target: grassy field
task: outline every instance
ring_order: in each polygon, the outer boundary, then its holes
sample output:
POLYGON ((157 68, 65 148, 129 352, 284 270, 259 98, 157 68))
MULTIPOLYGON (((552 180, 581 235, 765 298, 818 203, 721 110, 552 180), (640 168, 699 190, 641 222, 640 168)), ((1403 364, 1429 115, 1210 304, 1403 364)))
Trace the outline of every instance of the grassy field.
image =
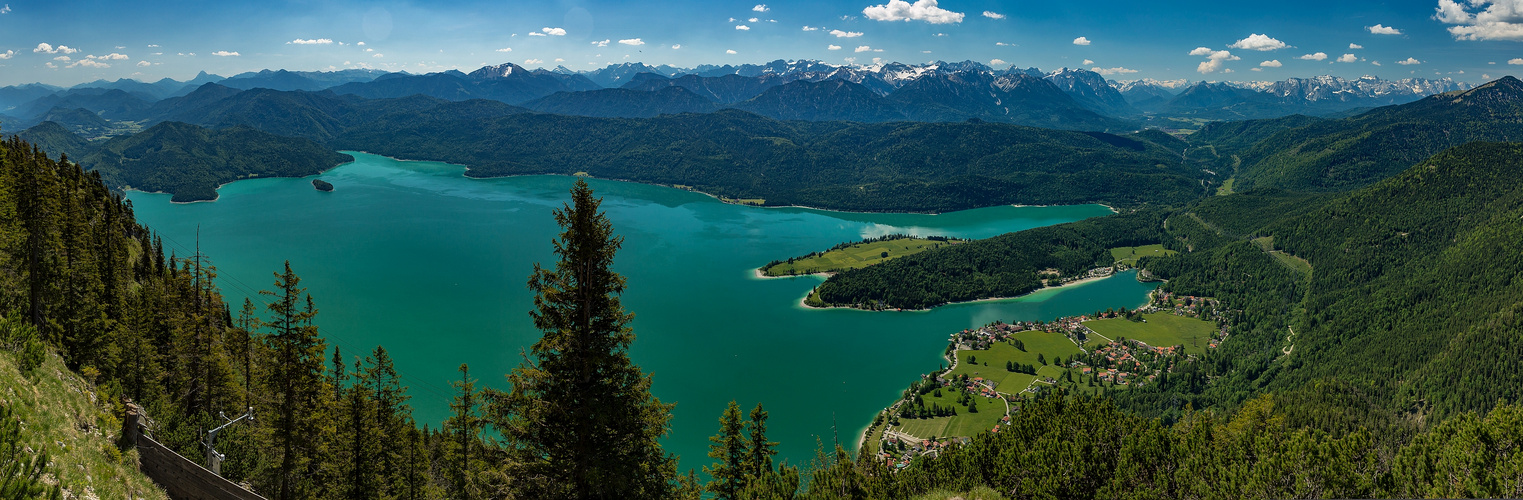
POLYGON ((1164 249, 1162 245, 1158 244, 1135 247, 1120 247, 1109 249, 1112 255, 1115 263, 1120 264, 1136 265, 1138 259, 1148 256, 1166 256, 1175 254, 1175 251, 1164 249))
POLYGON ((1061 374, 1061 370, 1053 367, 1054 373, 1043 373, 1044 365, 1036 360, 1039 353, 1048 364, 1053 363, 1059 355, 1065 359, 1081 352, 1074 344, 1061 334, 1035 331, 1017 333, 1014 337, 1025 343, 1026 351, 1018 350, 1008 343, 995 343, 989 350, 975 351, 957 351, 959 362, 951 376, 967 375, 971 378, 981 377, 997 383, 996 390, 1009 393, 1016 393, 1028 386, 1035 377, 1031 375, 1007 371, 1004 366, 1007 361, 1037 366, 1039 374, 1055 377, 1061 374), (969 363, 970 358, 976 358, 977 364, 969 363))
POLYGON ((942 417, 926 419, 900 419, 901 425, 893 429, 922 438, 954 436, 972 436, 990 431, 1005 414, 1005 403, 999 399, 976 396, 978 413, 968 413, 965 408, 957 405, 957 392, 942 388, 942 398, 936 398, 933 393, 922 396, 927 406, 937 404, 958 408, 958 415, 950 417, 942 417))
POLYGON ((1216 195, 1221 196, 1229 195, 1234 193, 1234 184, 1235 178, 1229 178, 1218 187, 1216 195))
POLYGON ((0 399, 24 425, 23 440, 28 447, 46 449, 52 458, 47 471, 59 479, 65 498, 136 498, 159 499, 167 498, 166 494, 136 469, 137 452, 120 453, 114 444, 120 433, 121 423, 118 417, 91 401, 96 399, 93 386, 67 369, 58 357, 51 354, 30 379, 19 372, 13 353, 0 351, 0 399))
POLYGON ((1273 257, 1281 264, 1305 277, 1309 277, 1313 270, 1309 262, 1304 259, 1288 254, 1282 251, 1275 250, 1272 236, 1268 236, 1250 240, 1257 245, 1264 251, 1273 257))
MULTIPOLYGON (((1125 338, 1139 340, 1156 347, 1183 345, 1186 353, 1203 354, 1216 327, 1213 322, 1164 313, 1143 314, 1147 322, 1133 322, 1122 318, 1091 321, 1083 324, 1090 329, 1108 338, 1115 339, 1125 338)), ((1092 338, 1090 343, 1104 342, 1104 339, 1092 338)))
POLYGON ((762 270, 766 276, 783 276, 824 272, 834 272, 859 268, 900 257, 917 253, 944 245, 955 244, 955 240, 951 241, 932 240, 919 238, 903 238, 869 243, 860 243, 807 258, 800 258, 791 263, 785 261, 762 270))

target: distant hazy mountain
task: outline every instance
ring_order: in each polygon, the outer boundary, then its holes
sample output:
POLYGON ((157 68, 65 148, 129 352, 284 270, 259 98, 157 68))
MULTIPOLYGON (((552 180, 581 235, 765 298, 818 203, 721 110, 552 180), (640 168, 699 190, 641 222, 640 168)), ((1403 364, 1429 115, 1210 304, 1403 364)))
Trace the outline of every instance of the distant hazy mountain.
POLYGON ((1137 113, 1121 93, 1109 84, 1104 77, 1095 72, 1082 69, 1063 68, 1045 75, 1045 79, 1072 97, 1082 106, 1092 111, 1109 116, 1126 116, 1137 113))
POLYGON ((22 85, 8 86, 0 88, 0 111, 8 115, 14 115, 11 109, 21 104, 64 90, 60 87, 36 83, 22 85))
POLYGON ((994 75, 986 72, 965 71, 920 78, 909 83, 889 96, 909 118, 922 121, 958 121, 974 118, 1031 126, 1075 130, 1121 130, 1135 128, 1135 124, 1104 116, 1085 109, 1069 95, 1045 79, 1021 74, 994 75))
MULTIPOLYGON (((624 87, 637 75, 644 73, 673 77, 685 73, 682 69, 667 65, 651 66, 636 62, 610 65, 601 69, 580 73, 594 83, 602 87, 609 88, 624 87)), ((578 74, 563 67, 559 67, 553 72, 565 74, 578 74)))
POLYGON ((1183 116, 1211 120, 1238 120, 1275 117, 1299 112, 1299 107, 1287 108, 1279 99, 1268 93, 1241 88, 1223 83, 1210 83, 1202 81, 1185 89, 1169 101, 1156 108, 1159 114, 1171 116, 1183 116))
POLYGON ((309 71, 266 70, 256 72, 248 72, 232 76, 220 82, 224 86, 240 89, 266 88, 276 90, 297 90, 316 91, 348 83, 372 81, 389 72, 373 69, 351 69, 327 72, 309 71))
POLYGON ((563 74, 541 69, 532 71, 510 63, 497 66, 487 66, 466 74, 454 70, 424 75, 388 74, 369 82, 354 82, 331 88, 335 93, 355 95, 368 98, 393 98, 421 94, 448 100, 464 100, 476 98, 497 100, 512 104, 517 104, 564 91, 596 90, 601 87, 579 74, 563 74))
POLYGON ((1130 106, 1139 111, 1155 111, 1159 107, 1176 97, 1174 91, 1154 80, 1144 79, 1117 84, 1112 82, 1113 86, 1118 90, 1130 106))
POLYGON ((156 99, 149 95, 138 93, 130 93, 119 89, 75 88, 47 95, 17 106, 8 113, 22 119, 34 118, 59 107, 68 109, 83 108, 100 114, 107 119, 130 119, 149 107, 156 99))
POLYGON ((735 108, 781 120, 880 122, 903 120, 904 116, 894 104, 863 86, 846 80, 834 79, 815 82, 801 80, 770 88, 754 98, 734 105, 735 108))
POLYGON ((1325 104, 1330 108, 1340 105, 1359 106, 1377 106, 1410 102, 1432 94, 1468 89, 1469 85, 1459 83, 1447 78, 1436 80, 1409 78, 1398 80, 1386 80, 1371 76, 1350 80, 1332 76, 1318 76, 1309 78, 1292 78, 1267 85, 1263 91, 1289 101, 1305 101, 1313 105, 1325 104))
POLYGON ((718 109, 719 104, 680 86, 669 86, 655 90, 640 90, 617 88, 575 92, 560 92, 524 103, 523 107, 537 111, 557 114, 600 117, 628 117, 647 118, 666 114, 689 113, 707 113, 718 109))
POLYGON ((728 105, 756 97, 770 88, 786 83, 780 76, 768 74, 756 77, 749 77, 732 74, 715 77, 705 77, 689 74, 674 78, 669 78, 649 73, 643 73, 634 77, 624 88, 636 90, 655 90, 668 87, 681 87, 718 103, 728 105))
POLYGON ((111 126, 109 122, 90 110, 79 108, 67 109, 69 108, 56 107, 36 118, 41 122, 53 122, 61 125, 73 133, 88 136, 97 136, 108 131, 111 126))
POLYGON ((130 79, 123 78, 115 81, 99 80, 74 86, 72 89, 117 89, 142 97, 149 101, 154 101, 171 96, 180 91, 187 83, 165 78, 153 83, 147 83, 130 79))

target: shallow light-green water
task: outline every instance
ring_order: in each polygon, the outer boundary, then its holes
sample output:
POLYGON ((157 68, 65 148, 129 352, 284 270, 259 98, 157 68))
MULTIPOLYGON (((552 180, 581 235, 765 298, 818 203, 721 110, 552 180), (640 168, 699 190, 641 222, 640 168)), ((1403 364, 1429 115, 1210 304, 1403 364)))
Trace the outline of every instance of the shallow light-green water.
MULTIPOLYGON (((925 312, 876 312, 805 309, 798 303, 820 278, 757 279, 752 270, 770 260, 799 255, 863 237, 897 233, 977 238, 1108 214, 1104 206, 996 207, 938 215, 842 213, 798 208, 761 208, 724 204, 702 194, 635 183, 589 180, 624 243, 614 267, 629 279, 624 306, 635 314, 632 358, 654 377, 654 393, 664 401, 677 403, 665 448, 682 456, 682 471, 707 464, 707 437, 717 432, 719 414, 732 398, 748 409, 760 402, 770 411, 769 436, 780 443, 781 457, 799 465, 813 456, 817 438, 829 447, 836 436, 849 447, 873 416, 919 375, 935 369, 950 332, 990 322, 1039 319, 1142 304, 1151 286, 1136 282, 1132 274, 1009 300, 950 305, 925 312)), ((219 267, 221 287, 235 310, 245 297, 272 288, 273 274, 288 259, 317 303, 322 333, 348 357, 385 345, 409 386, 416 418, 435 427, 448 413, 449 386, 462 362, 482 384, 504 388, 504 375, 539 335, 528 316, 533 300, 525 285, 533 263, 553 264, 551 241, 558 231, 550 212, 566 201, 573 177, 539 176, 478 180, 463 177, 461 166, 427 162, 403 162, 355 152, 357 160, 320 175, 336 189, 319 193, 307 179, 254 179, 225 185, 217 202, 170 204, 169 195, 129 192, 139 220, 153 227, 182 256, 192 252, 198 228, 201 249, 219 267)))

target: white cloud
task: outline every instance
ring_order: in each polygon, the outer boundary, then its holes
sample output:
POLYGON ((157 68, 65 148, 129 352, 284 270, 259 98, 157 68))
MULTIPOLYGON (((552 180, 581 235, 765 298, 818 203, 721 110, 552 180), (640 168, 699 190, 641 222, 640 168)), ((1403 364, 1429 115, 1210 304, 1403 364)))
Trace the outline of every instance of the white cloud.
POLYGON ((1090 45, 1092 43, 1087 37, 1081 36, 1082 37, 1075 38, 1072 43, 1075 45, 1086 46, 1090 45))
POLYGON ((600 41, 594 41, 590 43, 597 47, 607 47, 611 43, 611 39, 607 39, 600 41))
POLYGON ((671 49, 676 50, 680 49, 682 46, 679 44, 675 44, 671 46, 671 49))
POLYGON ((324 38, 312 39, 301 39, 299 38, 285 43, 287 44, 308 45, 325 45, 334 43, 333 40, 324 38))
POLYGON ((996 58, 989 61, 990 66, 999 66, 1004 65, 1009 63, 1001 59, 996 58))
POLYGON ((55 54, 59 53, 66 54, 72 54, 77 52, 80 50, 63 45, 55 47, 47 43, 40 43, 33 50, 34 53, 42 53, 55 54))
POLYGON ((754 23, 759 22, 759 18, 753 17, 751 18, 750 18, 746 21, 749 22, 754 23))
POLYGON ((547 35, 554 36, 565 36, 567 33, 564 28, 554 27, 545 27, 541 29, 541 32, 547 35))
POLYGON ((556 58, 554 61, 558 63, 563 62, 566 60, 562 58, 556 58))
POLYGON ((902 0, 891 0, 886 4, 866 7, 863 11, 864 16, 870 19, 880 21, 907 21, 919 20, 934 24, 942 24, 959 23, 964 19, 964 14, 943 9, 938 6, 937 0, 918 0, 912 4, 902 0))
POLYGON ((865 45, 859 46, 854 49, 854 52, 860 53, 863 52, 882 52, 882 49, 873 49, 872 47, 865 45))
POLYGON ((1004 19, 1008 16, 1005 15, 986 10, 981 14, 985 17, 998 20, 1000 19, 1004 19))
POLYGON ((1490 74, 1484 74, 1483 72, 1482 79, 1485 80, 1489 80, 1492 78, 1488 75, 1490 74))
POLYGON ((1456 40, 1523 40, 1523 2, 1516 0, 1469 0, 1468 6, 1451 0, 1439 0, 1435 13, 1432 18, 1444 23, 1457 25, 1447 29, 1456 40), (1469 10, 1476 9, 1475 13, 1469 10))
POLYGON ((370 48, 367 48, 362 51, 368 53, 370 52, 374 52, 374 49, 370 48))
POLYGON ((1136 73, 1139 71, 1123 67, 1105 68, 1095 67, 1090 70, 1103 75, 1108 76, 1112 75, 1136 73))
MULTIPOLYGON (((376 53, 371 56, 374 58, 383 58, 384 56, 384 54, 380 53, 376 53)), ((236 53, 233 54, 236 55, 236 53)))
POLYGON ((147 61, 139 61, 139 62, 135 64, 140 67, 147 67, 152 65, 153 64, 147 61))
POLYGON ((365 46, 366 44, 365 42, 361 41, 359 42, 357 42, 356 45, 361 46, 365 46))
POLYGON ((97 59, 114 60, 128 60, 130 57, 119 53, 112 53, 106 55, 97 57, 97 59))
POLYGON ((6 52, 0 53, 0 60, 11 59, 17 53, 13 50, 7 50, 6 52))
POLYGON ((996 46, 1014 46, 1014 44, 1010 44, 1005 42, 996 42, 996 46))
POLYGON ((1321 61, 1327 59, 1327 54, 1323 52, 1318 52, 1311 54, 1306 54, 1298 57, 1298 59, 1304 60, 1308 60, 1321 61))
POLYGON ((67 62, 73 61, 71 57, 66 55, 61 55, 54 58, 52 59, 56 61, 67 62))
POLYGON ((1271 51, 1291 47, 1287 44, 1264 34, 1252 34, 1248 37, 1240 40, 1228 46, 1230 48, 1260 51, 1271 51))
POLYGON ((1365 48, 1361 45, 1354 43, 1350 43, 1348 48, 1351 50, 1357 50, 1365 48))
POLYGON ((736 25, 734 29, 742 31, 746 31, 750 30, 750 27, 746 25, 736 25))
MULTIPOLYGON (((1189 55, 1196 56, 1204 56, 1208 59, 1200 63, 1197 69, 1198 72, 1204 74, 1215 72, 1223 68, 1224 62, 1240 60, 1241 58, 1230 53, 1230 51, 1222 50, 1218 51, 1205 47, 1198 47, 1190 52, 1189 55)), ((1223 72, 1229 72, 1229 70, 1223 72)))
POLYGON ((737 54, 736 50, 728 49, 726 50, 726 54, 728 54, 732 55, 737 54))
MULTIPOLYGON (((1390 35, 1399 35, 1403 33, 1399 29, 1392 27, 1387 27, 1380 24, 1366 27, 1369 32, 1373 34, 1390 35)), ((1441 5, 1442 3, 1444 0, 1441 0, 1441 5)))
POLYGON ((242 55, 238 52, 234 51, 218 50, 220 51, 213 52, 212 55, 223 57, 227 57, 232 56, 234 57, 242 55))
POLYGON ((1081 64, 1085 66, 1086 66, 1094 64, 1094 62, 1093 61, 1085 58, 1081 64))
POLYGON ((528 33, 528 36, 547 36, 546 34, 538 32, 532 32, 528 33))
POLYGON ((1512 65, 1523 65, 1523 58, 1514 58, 1507 61, 1507 64, 1512 65))
POLYGON ((1282 67, 1282 63, 1277 60, 1265 60, 1258 65, 1261 67, 1273 67, 1275 68, 1282 67))
POLYGON ((617 42, 625 45, 635 46, 639 46, 645 44, 641 38, 633 38, 631 39, 622 39, 617 42))
POLYGON ((1222 72, 1225 74, 1229 74, 1234 72, 1234 70, 1230 69, 1224 69, 1222 72))
POLYGON ((499 52, 512 52, 513 49, 510 47, 504 47, 506 48, 497 49, 494 51, 499 52))
POLYGON ((803 25, 802 31, 817 31, 821 28, 816 27, 813 27, 805 25, 804 27, 803 25))
POLYGON ((82 66, 100 69, 110 68, 110 64, 104 63, 91 59, 82 59, 71 64, 70 67, 82 66))
POLYGON ((3 8, 0 8, 0 14, 6 14, 10 13, 12 9, 11 8, 8 4, 5 4, 3 8))
POLYGON ((1334 61, 1342 63, 1351 63, 1356 61, 1358 59, 1352 54, 1344 54, 1334 61))
POLYGON ((838 45, 837 45, 832 44, 827 46, 827 49, 832 51, 836 50, 840 50, 842 47, 838 45))
POLYGON ((48 63, 45 63, 45 66, 51 69, 57 69, 57 67, 54 63, 50 62, 46 62, 48 63))
POLYGON ((766 4, 758 4, 751 9, 756 12, 767 12, 770 10, 766 4))
POLYGON ((1422 62, 1412 57, 1410 57, 1404 60, 1398 61, 1397 60, 1397 64, 1406 65, 1415 65, 1420 64, 1422 62))
POLYGON ((828 33, 839 38, 851 38, 863 36, 863 32, 850 32, 839 30, 832 30, 828 33))
POLYGON ((526 65, 530 65, 539 64, 543 63, 543 61, 539 59, 535 58, 533 59, 528 59, 524 61, 525 66, 526 65))
POLYGON ((1371 61, 1371 64, 1377 66, 1382 66, 1382 64, 1378 61, 1371 61))

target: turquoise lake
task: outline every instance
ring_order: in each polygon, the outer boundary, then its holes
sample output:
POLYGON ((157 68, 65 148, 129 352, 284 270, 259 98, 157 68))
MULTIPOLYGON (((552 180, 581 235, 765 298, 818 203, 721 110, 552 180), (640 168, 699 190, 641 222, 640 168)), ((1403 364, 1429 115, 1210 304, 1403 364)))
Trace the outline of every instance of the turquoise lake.
MULTIPOLYGON (((665 449, 680 455, 682 471, 708 464, 707 445, 727 402, 734 399, 746 410, 761 402, 769 412, 770 438, 781 443, 779 459, 806 464, 820 439, 828 448, 837 436, 849 448, 877 411, 894 400, 907 384, 937 367, 950 332, 991 322, 1039 319, 1141 305, 1152 285, 1137 282, 1131 274, 1013 299, 944 306, 931 311, 891 312, 804 309, 799 301, 821 278, 758 279, 752 270, 767 262, 827 248, 840 242, 893 233, 978 238, 1109 214, 1105 206, 995 207, 937 215, 844 213, 800 208, 762 208, 725 204, 700 193, 633 183, 589 179, 624 244, 614 268, 629 279, 624 306, 635 314, 632 358, 654 378, 654 393, 664 401, 677 403, 665 449)), ((173 205, 168 194, 128 192, 139 220, 155 229, 180 256, 191 254, 196 238, 222 274, 218 282, 234 309, 257 290, 273 288, 273 274, 288 259, 315 300, 322 334, 348 358, 385 345, 410 388, 415 418, 434 427, 445 418, 458 365, 468 363, 480 384, 504 388, 504 376, 539 335, 529 317, 533 299, 525 285, 534 263, 553 264, 551 241, 558 231, 550 212, 569 199, 570 176, 533 176, 480 180, 463 177, 461 165, 403 161, 353 152, 357 160, 316 176, 336 186, 331 194, 314 190, 309 179, 247 179, 223 186, 218 201, 173 205)))

